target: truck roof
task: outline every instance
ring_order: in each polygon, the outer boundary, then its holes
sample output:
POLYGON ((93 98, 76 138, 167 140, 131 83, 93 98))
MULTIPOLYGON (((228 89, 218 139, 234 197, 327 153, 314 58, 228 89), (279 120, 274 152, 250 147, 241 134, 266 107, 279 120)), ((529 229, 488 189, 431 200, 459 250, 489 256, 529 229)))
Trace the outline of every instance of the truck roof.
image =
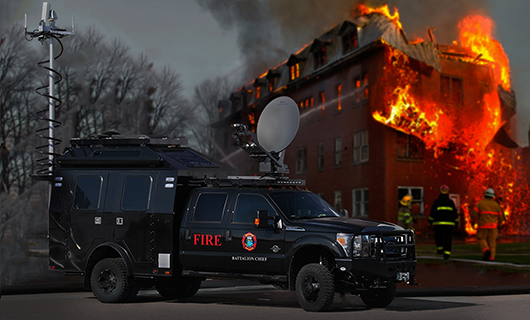
POLYGON ((66 148, 64 154, 55 159, 61 168, 77 168, 81 169, 100 168, 145 168, 174 169, 178 170, 178 175, 196 178, 225 178, 229 175, 237 175, 238 171, 234 168, 190 148, 186 147, 187 143, 186 139, 158 136, 136 135, 132 136, 113 134, 84 139, 78 138, 71 139, 71 147, 66 148))

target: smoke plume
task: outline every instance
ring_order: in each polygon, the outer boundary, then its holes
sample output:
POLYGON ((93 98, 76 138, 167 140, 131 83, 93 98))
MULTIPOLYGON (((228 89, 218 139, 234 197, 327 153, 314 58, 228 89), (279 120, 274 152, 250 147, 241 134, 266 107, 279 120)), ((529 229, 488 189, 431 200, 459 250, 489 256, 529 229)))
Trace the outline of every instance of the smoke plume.
POLYGON ((348 0, 321 1, 317 0, 257 0, 253 1, 239 0, 226 1, 206 0, 196 0, 204 9, 209 10, 222 28, 229 29, 236 28, 238 35, 238 43, 246 71, 245 80, 251 79, 260 75, 268 69, 285 61, 289 56, 320 35, 342 21, 358 14, 356 8, 361 4, 373 7, 388 4, 392 13, 394 8, 398 8, 404 30, 409 38, 414 39, 418 36, 427 40, 427 28, 435 28, 434 34, 437 42, 449 45, 453 40, 457 40, 458 22, 465 16, 471 13, 488 13, 489 9, 487 0, 466 0, 462 1, 442 0, 392 0, 388 1, 376 0, 372 1, 348 0))

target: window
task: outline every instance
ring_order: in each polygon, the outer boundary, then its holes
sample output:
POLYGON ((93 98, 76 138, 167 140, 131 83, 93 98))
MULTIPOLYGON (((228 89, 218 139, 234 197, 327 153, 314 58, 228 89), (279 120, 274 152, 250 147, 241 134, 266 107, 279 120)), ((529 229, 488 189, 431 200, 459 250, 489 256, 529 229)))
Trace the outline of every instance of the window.
POLYGON ((261 85, 260 87, 259 85, 255 87, 255 99, 258 100, 261 96, 261 85))
POLYGON ((321 67, 326 64, 326 48, 323 44, 313 52, 314 58, 315 69, 317 69, 321 67))
POLYGON ((269 91, 271 94, 274 90, 275 86, 275 77, 271 77, 269 80, 268 85, 269 91))
POLYGON ((99 209, 100 201, 100 197, 103 178, 99 176, 80 176, 77 178, 74 197, 74 208, 78 210, 95 210, 99 209))
POLYGON ((342 148, 341 137, 339 137, 335 139, 334 150, 334 165, 335 167, 339 167, 341 166, 342 154, 342 148))
POLYGON ((257 210, 266 210, 269 212, 269 216, 276 215, 276 212, 267 199, 260 195, 254 194, 240 194, 238 196, 236 205, 232 221, 234 223, 253 224, 256 217, 257 210))
POLYGON ((423 187, 417 187, 400 186, 398 189, 398 201, 396 211, 397 212, 399 205, 399 201, 407 194, 411 195, 412 199, 411 210, 413 215, 424 215, 424 206, 423 191, 423 187))
POLYGON ((320 109, 320 115, 322 118, 325 114, 325 107, 326 102, 325 91, 321 91, 318 96, 320 109))
POLYGON ((312 113, 310 112, 310 108, 311 110, 313 106, 313 97, 308 97, 298 103, 300 110, 300 112, 302 115, 300 120, 303 124, 312 120, 312 113))
POLYGON ((336 87, 336 96, 337 98, 336 111, 341 111, 342 109, 342 84, 338 84, 336 87))
POLYGON ((294 80, 300 77, 300 66, 299 62, 295 63, 290 66, 290 80, 294 80))
POLYGON ((341 191, 335 191, 334 194, 334 207, 336 211, 340 212, 342 208, 342 196, 341 191))
POLYGON ((149 207, 151 191, 152 187, 152 180, 151 176, 145 175, 133 175, 125 177, 124 184, 123 193, 121 207, 123 211, 147 211, 149 207))
POLYGON ((369 192, 368 188, 362 188, 360 189, 354 189, 352 194, 353 198, 353 217, 368 217, 369 215, 369 192))
POLYGON ((368 73, 366 73, 361 75, 354 78, 353 81, 353 90, 354 94, 353 105, 356 105, 368 101, 369 97, 368 77, 368 73))
POLYGON ((362 131, 364 132, 355 133, 353 136, 353 162, 355 163, 368 161, 369 157, 368 136, 368 131, 362 131))
POLYGON ((307 169, 307 148, 304 147, 297 150, 297 156, 296 169, 296 173, 306 173, 307 169))
POLYGON ((213 222, 220 223, 222 219, 227 197, 227 193, 202 193, 199 197, 196 204, 195 209, 193 216, 192 221, 197 222, 213 222))
POLYGON ((462 96, 463 92, 462 87, 462 79, 457 77, 447 76, 441 75, 441 98, 442 102, 456 106, 460 106, 462 103, 462 96))
POLYGON ((357 47, 358 45, 357 31, 353 30, 347 34, 342 36, 343 54, 347 54, 346 53, 351 51, 357 47))
POLYGON ((318 144, 318 163, 317 161, 318 166, 318 170, 320 171, 324 170, 324 161, 325 157, 324 146, 324 142, 322 142, 318 144))
POLYGON ((406 134, 398 130, 397 135, 397 157, 400 159, 423 159, 423 155, 424 145, 423 141, 415 136, 406 134))

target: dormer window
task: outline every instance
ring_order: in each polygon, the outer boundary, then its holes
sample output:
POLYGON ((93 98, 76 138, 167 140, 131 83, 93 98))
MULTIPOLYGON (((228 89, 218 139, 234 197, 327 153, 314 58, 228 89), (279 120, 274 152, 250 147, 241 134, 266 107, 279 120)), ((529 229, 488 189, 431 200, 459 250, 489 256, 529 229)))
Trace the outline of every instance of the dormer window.
POLYGON ((255 88, 255 99, 258 100, 261 96, 261 86, 257 85, 255 88))
POLYGON ((353 30, 342 36, 343 55, 355 49, 358 45, 357 30, 353 30))
POLYGON ((358 35, 357 31, 358 29, 357 25, 349 21, 345 21, 340 27, 337 34, 341 37, 342 47, 342 55, 352 51, 358 47, 358 35))
POLYGON ((317 69, 326 64, 326 48, 323 44, 318 50, 314 52, 314 57, 315 69, 317 69))
POLYGON ((275 86, 275 78, 273 77, 269 79, 268 84, 269 91, 271 94, 274 90, 275 86))
POLYGON ((317 39, 316 38, 310 49, 313 55, 314 63, 314 68, 317 69, 325 65, 327 60, 327 58, 326 45, 330 43, 330 41, 324 41, 317 39))
POLYGON ((299 62, 296 63, 290 66, 290 80, 294 80, 300 77, 300 66, 299 62))

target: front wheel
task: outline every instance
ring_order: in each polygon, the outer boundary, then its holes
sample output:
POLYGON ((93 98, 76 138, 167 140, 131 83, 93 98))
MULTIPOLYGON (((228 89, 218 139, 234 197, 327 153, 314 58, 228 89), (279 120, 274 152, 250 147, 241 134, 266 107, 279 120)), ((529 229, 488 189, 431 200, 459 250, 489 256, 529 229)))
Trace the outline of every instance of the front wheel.
POLYGON ((102 302, 107 303, 113 303, 124 302, 132 299, 138 294, 138 288, 128 276, 125 262, 120 258, 108 258, 100 261, 93 268, 91 275, 91 288, 95 297, 102 302))
POLYGON ((382 288, 372 289, 368 291, 360 293, 360 296, 363 302, 370 308, 383 308, 388 306, 393 300, 395 296, 396 290, 396 281, 387 281, 386 288, 382 288))
POLYGON ((296 293, 299 304, 305 310, 315 312, 328 310, 333 301, 335 292, 335 286, 332 274, 324 265, 314 263, 303 266, 297 276, 296 281, 296 293))
POLYGON ((191 297, 196 294, 199 289, 201 284, 201 280, 194 278, 188 278, 184 277, 177 280, 158 283, 156 286, 156 288, 160 295, 166 299, 172 300, 175 299, 182 299, 191 297))

